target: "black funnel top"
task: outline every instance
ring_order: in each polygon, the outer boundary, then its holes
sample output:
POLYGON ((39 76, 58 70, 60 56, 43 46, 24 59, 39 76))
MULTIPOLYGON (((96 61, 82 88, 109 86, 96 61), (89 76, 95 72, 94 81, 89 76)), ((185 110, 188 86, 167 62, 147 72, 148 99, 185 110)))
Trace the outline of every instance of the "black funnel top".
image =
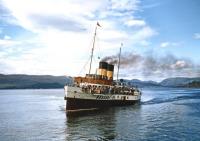
POLYGON ((107 69, 109 71, 114 71, 114 65, 110 64, 108 64, 107 69))
POLYGON ((106 62, 99 62, 99 69, 107 69, 108 65, 108 63, 106 62))

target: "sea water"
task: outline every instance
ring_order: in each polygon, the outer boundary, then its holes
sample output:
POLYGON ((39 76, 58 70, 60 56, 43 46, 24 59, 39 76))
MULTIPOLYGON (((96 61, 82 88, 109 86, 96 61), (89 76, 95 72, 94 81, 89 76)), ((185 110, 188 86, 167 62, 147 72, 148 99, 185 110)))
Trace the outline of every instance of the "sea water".
POLYGON ((106 141, 110 140, 119 141, 123 140, 130 141, 155 141, 159 140, 166 141, 184 141, 193 140, 195 141, 200 140, 200 89, 165 88, 147 88, 142 90, 143 94, 142 95, 141 103, 136 105, 131 106, 115 107, 72 115, 67 115, 65 110, 64 89, 47 89, 25 90, 0 90, 0 141, 36 141, 40 140, 45 141, 72 141, 70 140, 80 141, 84 140, 89 141, 102 140, 106 141))

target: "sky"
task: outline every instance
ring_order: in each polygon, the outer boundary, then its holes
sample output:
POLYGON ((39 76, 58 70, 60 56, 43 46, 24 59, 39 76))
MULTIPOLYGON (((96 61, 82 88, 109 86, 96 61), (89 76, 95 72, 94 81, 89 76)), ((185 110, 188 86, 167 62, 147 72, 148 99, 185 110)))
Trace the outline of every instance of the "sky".
POLYGON ((120 78, 151 80, 159 81, 165 78, 172 77, 200 77, 200 17, 200 0, 162 0, 92 0, 19 0, 0 0, 0 73, 5 74, 12 74, 57 75, 75 76, 80 75, 84 76, 89 71, 89 62, 94 34, 94 30, 98 21, 101 27, 97 27, 97 31, 92 68, 94 74, 99 61, 104 58, 110 56, 117 56, 122 42, 122 63, 119 73, 120 78))

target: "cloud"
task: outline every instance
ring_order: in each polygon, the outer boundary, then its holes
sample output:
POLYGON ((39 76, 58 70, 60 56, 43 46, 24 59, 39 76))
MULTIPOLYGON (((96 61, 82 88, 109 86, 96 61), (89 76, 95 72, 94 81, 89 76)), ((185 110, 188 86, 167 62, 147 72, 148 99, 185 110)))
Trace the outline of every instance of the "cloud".
POLYGON ((163 42, 159 45, 162 47, 166 47, 170 45, 170 43, 168 42, 163 42))
POLYGON ((161 5, 161 3, 151 3, 153 4, 143 5, 142 8, 144 9, 148 9, 157 7, 161 5))
POLYGON ((171 42, 168 41, 160 43, 160 47, 164 48, 169 47, 179 46, 183 43, 181 42, 171 42))
POLYGON ((175 62, 176 63, 169 66, 173 69, 179 69, 191 67, 192 64, 189 62, 184 61, 186 60, 178 60, 175 62))
POLYGON ((145 21, 141 20, 130 20, 125 23, 127 26, 145 26, 146 25, 145 21))
POLYGON ((4 33, 3 32, 2 28, 0 28, 0 34, 4 33))
MULTIPOLYGON (((95 50, 95 55, 100 55, 104 56, 114 51, 119 48, 121 41, 130 46, 126 48, 131 49, 133 44, 141 44, 145 45, 149 44, 147 40, 158 33, 153 28, 149 26, 147 22, 143 20, 134 17, 135 13, 140 10, 140 0, 97 0, 91 1, 79 0, 73 1, 75 0, 41 0, 43 1, 35 0, 15 0, 17 1, 9 0, 3 0, 2 3, 5 12, 7 10, 7 16, 6 20, 14 26, 19 26, 24 29, 29 31, 33 34, 29 35, 21 33, 20 35, 11 36, 8 34, 6 38, 0 40, 0 44, 3 46, 9 46, 9 50, 2 49, 5 57, 1 58, 1 62, 13 68, 7 72, 13 73, 42 74, 65 75, 63 74, 73 75, 77 75, 80 70, 80 66, 84 65, 90 55, 92 44, 94 30, 97 22, 98 20, 102 27, 97 29, 97 34, 95 50), (135 29, 131 28, 134 26, 138 28, 135 29), (10 22, 14 19, 15 22, 10 22)), ((96 65, 94 60, 94 66, 96 65)))
POLYGON ((139 30, 133 34, 134 35, 130 37, 135 41, 140 41, 138 42, 142 41, 146 41, 144 40, 147 39, 153 36, 159 34, 157 32, 150 27, 149 26, 145 26, 143 27, 139 30))
POLYGON ((6 39, 0 39, 0 48, 3 47, 8 47, 18 45, 21 43, 20 41, 10 40, 10 37, 8 36, 3 37, 6 39))
POLYGON ((1 20, 5 19, 5 16, 6 18, 9 14, 8 8, 7 10, 3 5, 1 1, 0 2, 0 14, 1 12, 0 17, 1 20))
POLYGON ((200 39, 200 33, 196 33, 193 35, 194 39, 200 39))
POLYGON ((86 28, 78 22, 77 21, 73 21, 63 16, 62 18, 60 15, 43 15, 39 14, 41 15, 36 14, 38 15, 32 14, 34 15, 29 15, 29 17, 33 23, 34 25, 35 23, 35 26, 40 28, 44 30, 44 29, 53 28, 58 29, 62 31, 67 31, 82 32, 86 30, 86 28))
POLYGON ((140 2, 139 0, 111 0, 111 8, 112 10, 121 11, 133 11, 131 12, 138 10, 139 8, 138 6, 140 2))
POLYGON ((0 0, 0 21, 1 21, 0 25, 1 29, 0 27, 0 35, 2 33, 2 29, 1 28, 2 28, 7 25, 5 24, 7 23, 12 24, 16 24, 16 19, 11 15, 11 11, 5 6, 3 1, 0 0))
POLYGON ((10 40, 12 38, 10 36, 6 35, 4 37, 5 40, 10 40))

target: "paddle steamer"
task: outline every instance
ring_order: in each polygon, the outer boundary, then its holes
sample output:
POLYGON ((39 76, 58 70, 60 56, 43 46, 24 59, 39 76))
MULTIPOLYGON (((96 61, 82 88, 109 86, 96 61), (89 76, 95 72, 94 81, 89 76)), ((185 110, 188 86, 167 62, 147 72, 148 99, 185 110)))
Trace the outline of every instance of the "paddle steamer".
MULTIPOLYGON (((66 100, 66 108, 67 112, 79 111, 96 109, 109 107, 111 106, 115 106, 132 105, 138 102, 140 102, 141 96, 141 92, 138 88, 127 85, 123 82, 118 80, 118 72, 117 75, 117 80, 113 81, 114 71, 114 65, 109 63, 110 62, 100 61, 99 63, 99 67, 97 73, 93 74, 90 73, 91 72, 91 68, 92 62, 95 43, 96 33, 97 27, 100 25, 97 23, 94 36, 93 45, 91 53, 90 64, 89 73, 85 75, 84 77, 78 76, 80 77, 74 77, 74 80, 72 85, 68 85, 64 86, 65 95, 64 99, 66 100)), ((121 48, 120 49, 118 65, 118 71, 119 73, 121 48)))

